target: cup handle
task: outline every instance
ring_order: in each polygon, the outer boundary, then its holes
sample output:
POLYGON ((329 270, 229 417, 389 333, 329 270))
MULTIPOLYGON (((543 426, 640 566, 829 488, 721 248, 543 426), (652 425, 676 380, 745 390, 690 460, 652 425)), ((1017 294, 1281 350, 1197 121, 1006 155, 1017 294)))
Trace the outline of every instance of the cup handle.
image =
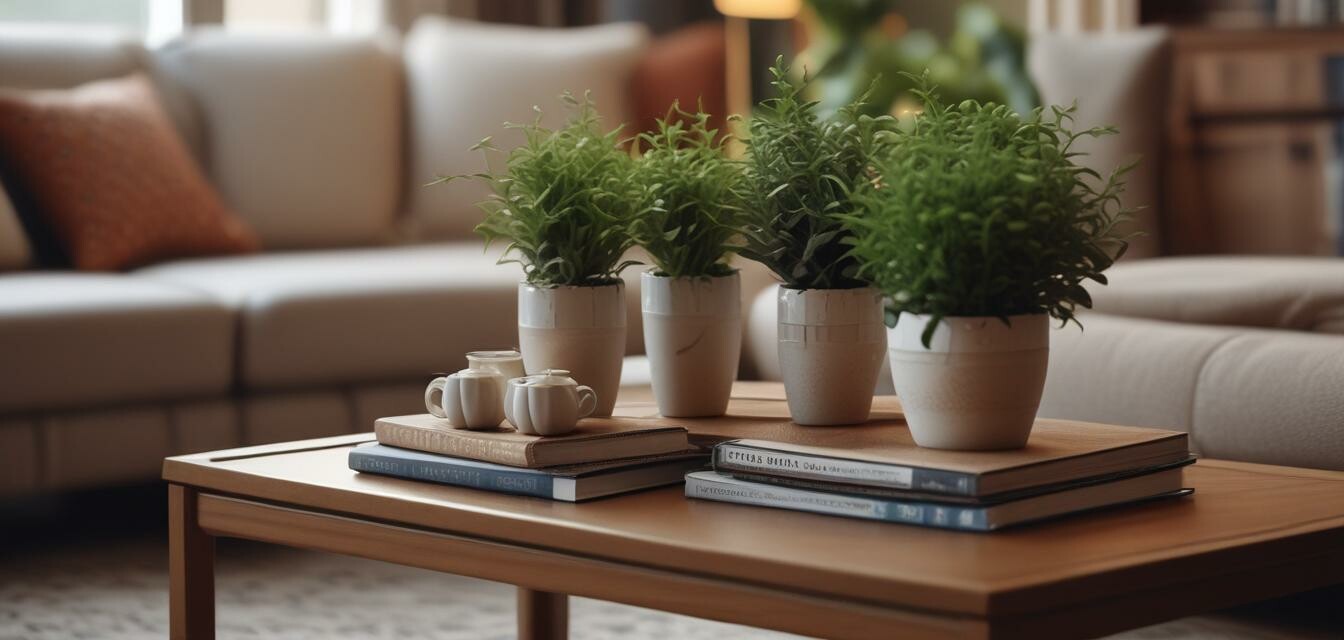
POLYGON ((589 386, 580 385, 576 388, 576 392, 579 397, 578 412, 578 417, 582 418, 590 416, 595 411, 597 399, 594 391, 589 386))
POLYGON ((446 377, 437 377, 431 381, 425 390, 424 398, 426 410, 431 414, 437 418, 446 419, 447 415, 443 409, 442 404, 442 397, 447 379, 446 377))

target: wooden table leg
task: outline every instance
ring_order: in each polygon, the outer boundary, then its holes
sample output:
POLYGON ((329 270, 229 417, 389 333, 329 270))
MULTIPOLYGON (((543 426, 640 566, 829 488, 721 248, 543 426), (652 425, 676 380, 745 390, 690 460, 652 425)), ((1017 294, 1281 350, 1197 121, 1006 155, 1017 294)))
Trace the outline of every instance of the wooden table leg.
POLYGON ((518 640, 566 640, 568 633, 568 595, 534 590, 518 587, 517 594, 518 640))
POLYGON ((197 522, 197 493, 194 489, 170 483, 169 490, 170 616, 170 637, 174 640, 211 640, 215 634, 214 607, 214 582, 215 538, 200 529, 197 522))

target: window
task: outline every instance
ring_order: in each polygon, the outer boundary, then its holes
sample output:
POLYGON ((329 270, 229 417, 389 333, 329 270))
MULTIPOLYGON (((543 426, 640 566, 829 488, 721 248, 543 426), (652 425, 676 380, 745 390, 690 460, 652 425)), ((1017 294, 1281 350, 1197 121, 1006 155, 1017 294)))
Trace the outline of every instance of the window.
POLYGON ((0 0, 0 23, 55 24, 115 28, 142 35, 150 44, 157 44, 180 34, 184 25, 183 0, 101 0, 95 3, 84 0, 0 0))

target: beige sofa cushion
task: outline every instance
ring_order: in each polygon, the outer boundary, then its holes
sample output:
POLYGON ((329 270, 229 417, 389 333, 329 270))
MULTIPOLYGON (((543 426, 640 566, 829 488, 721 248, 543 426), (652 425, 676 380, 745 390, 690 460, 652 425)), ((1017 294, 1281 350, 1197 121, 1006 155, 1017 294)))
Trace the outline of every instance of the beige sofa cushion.
POLYGON ((517 265, 495 265, 496 254, 485 255, 478 243, 453 245, 427 245, 390 248, 335 250, 182 261, 147 268, 133 273, 136 279, 193 288, 239 310, 241 317, 240 379, 248 388, 263 389, 397 379, 453 370, 465 366, 464 353, 474 349, 516 346, 516 288, 519 276, 517 265))
POLYGON ((0 386, 0 412, 6 412, 167 399, 226 392, 232 379, 234 320, 232 311, 205 295, 176 286, 113 275, 41 272, 24 272, 0 276, 0 386))
POLYGON ((344 246, 382 242, 391 232, 402 184, 402 76, 395 51, 381 40, 304 34, 238 34, 206 29, 177 40, 157 53, 160 70, 195 100, 206 133, 204 165, 227 203, 253 226, 267 249, 344 246))
POLYGON ((1193 447, 1200 455, 1262 463, 1344 470, 1344 348, 1344 337, 1277 330, 1203 326, 1092 314, 1083 315, 1084 332, 1070 326, 1052 333, 1050 368, 1040 416, 1183 429, 1191 434, 1193 447))
POLYGON ((32 89, 53 89, 66 88, 101 79, 124 76, 143 69, 146 54, 144 49, 133 36, 117 30, 60 26, 12 25, 0 24, 0 87, 32 89))
POLYGON ((0 272, 25 268, 32 262, 32 251, 23 228, 2 185, 0 185, 0 272))
MULTIPOLYGON (((544 108, 543 123, 554 128, 570 115, 556 98, 567 89, 578 96, 590 89, 606 125, 614 127, 630 118, 629 81, 649 38, 643 27, 629 23, 570 29, 553 29, 492 25, 428 16, 417 21, 405 41, 404 53, 408 93, 410 162, 406 180, 409 234, 429 238, 465 238, 482 216, 476 206, 489 192, 484 184, 464 181, 427 188, 423 186, 437 175, 473 174, 485 168, 481 154, 467 149, 489 135, 500 149, 508 150, 522 141, 520 132, 503 128, 503 122, 530 122, 535 118, 534 105, 544 108)), ((490 160, 498 167, 501 157, 490 160)))
POLYGON ((1303 331, 1344 334, 1344 260, 1335 258, 1240 257, 1207 256, 1132 261, 1117 265, 1107 273, 1110 282, 1108 286, 1089 286, 1095 310, 1109 314, 1205 324, 1292 329, 1303 331))
POLYGON ((1052 331, 1050 360, 1045 391, 1038 413, 1042 416, 1137 426, 1148 426, 1189 431, 1194 423, 1193 402, 1203 364, 1217 348, 1231 338, 1230 333, 1201 326, 1153 322, 1089 313, 1081 316, 1083 330, 1072 324, 1052 331))
POLYGON ((1131 228, 1146 234, 1131 240, 1130 257, 1147 257, 1160 254, 1161 196, 1160 186, 1163 120, 1169 81, 1169 34, 1162 28, 1147 28, 1123 33, 1039 34, 1032 37, 1027 63, 1045 103, 1067 106, 1078 100, 1077 127, 1115 125, 1120 135, 1079 139, 1072 150, 1088 153, 1081 161, 1105 175, 1116 166, 1140 157, 1143 162, 1131 173, 1121 202, 1130 207, 1146 207, 1135 213, 1131 228))

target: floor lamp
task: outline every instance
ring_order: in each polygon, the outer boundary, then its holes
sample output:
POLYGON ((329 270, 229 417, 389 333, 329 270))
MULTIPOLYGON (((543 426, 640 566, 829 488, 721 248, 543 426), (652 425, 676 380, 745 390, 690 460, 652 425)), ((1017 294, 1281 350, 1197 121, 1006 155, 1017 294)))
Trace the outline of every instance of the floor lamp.
POLYGON ((749 118, 753 104, 751 88, 752 71, 751 66, 749 19, 769 19, 782 20, 791 19, 797 15, 801 7, 801 0, 714 0, 714 6, 725 18, 725 58, 726 66, 725 73, 726 83, 725 92, 728 111, 749 118))

